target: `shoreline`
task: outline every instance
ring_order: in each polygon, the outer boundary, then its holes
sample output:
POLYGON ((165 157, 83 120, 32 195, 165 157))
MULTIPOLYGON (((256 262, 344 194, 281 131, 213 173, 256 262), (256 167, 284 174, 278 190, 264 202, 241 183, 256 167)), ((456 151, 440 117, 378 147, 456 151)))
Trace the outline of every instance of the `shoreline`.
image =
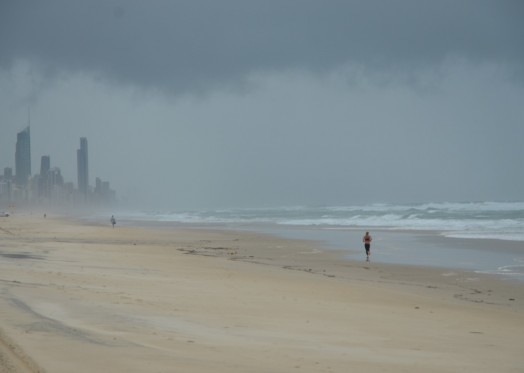
POLYGON ((524 283, 466 271, 347 260, 341 251, 327 249, 317 242, 276 237, 269 234, 206 228, 133 226, 89 224, 62 218, 33 216, 20 214, 0 221, 0 337, 5 335, 14 346, 35 364, 12 369, 2 356, 18 357, 0 349, 0 372, 85 372, 100 371, 125 372, 162 371, 209 372, 286 372, 298 369, 307 372, 345 372, 349 366, 359 371, 418 372, 453 372, 463 369, 479 372, 517 372, 524 363, 519 348, 524 325, 524 283))
MULTIPOLYGON (((372 245, 372 261, 377 263, 403 265, 441 269, 469 271, 480 274, 491 274, 501 278, 524 282, 524 250, 521 241, 493 239, 450 237, 443 235, 444 231, 375 228, 371 231, 374 238, 372 245)), ((266 223, 255 224, 251 223, 238 224, 234 223, 188 223, 161 221, 122 220, 126 225, 139 227, 188 228, 260 233, 288 239, 311 241, 316 245, 343 253, 342 259, 359 262, 364 258, 364 250, 361 242, 364 231, 361 227, 291 226, 266 223)))
MULTIPOLYGON (((155 227, 216 229, 269 234, 284 238, 314 241, 318 245, 327 246, 334 250, 346 250, 346 259, 358 261, 362 258, 361 236, 367 229, 375 233, 371 251, 379 254, 371 256, 376 263, 407 265, 470 271, 477 273, 491 274, 505 278, 524 282, 524 241, 496 238, 458 237, 448 235, 449 231, 429 229, 411 229, 380 226, 365 228, 358 226, 316 225, 291 225, 267 222, 204 222, 200 221, 190 222, 142 219, 129 212, 116 213, 119 225, 143 227, 155 227)), ((81 210, 73 212, 59 209, 48 212, 84 223, 105 226, 109 217, 114 213, 109 210, 91 209, 81 210)), ((19 211, 31 214, 43 214, 45 209, 19 211)))
MULTIPOLYGON (((459 270, 496 275, 503 279, 509 279, 524 282, 524 252, 521 241, 448 237, 443 235, 441 231, 396 229, 389 229, 379 228, 370 231, 373 237, 371 248, 371 260, 376 263, 453 270, 459 270), (513 266, 512 270, 507 269, 513 266)), ((357 228, 342 229, 338 228, 333 233, 332 229, 303 227, 297 228, 281 227, 262 229, 253 226, 249 231, 258 232, 264 232, 291 239, 306 239, 342 252, 347 260, 359 262, 364 259, 364 248, 361 242, 364 230, 357 228)))

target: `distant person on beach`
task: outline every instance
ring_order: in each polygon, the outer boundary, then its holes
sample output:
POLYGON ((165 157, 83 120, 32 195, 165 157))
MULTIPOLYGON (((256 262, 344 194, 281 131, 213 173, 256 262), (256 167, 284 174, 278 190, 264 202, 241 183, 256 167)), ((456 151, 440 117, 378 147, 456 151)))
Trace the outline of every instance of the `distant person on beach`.
POLYGON ((113 214, 110 220, 113 228, 114 228, 114 227, 116 223, 116 218, 115 220, 114 216, 113 214))
POLYGON ((366 253, 367 261, 369 261, 370 251, 371 244, 372 238, 368 231, 366 233, 363 238, 363 240, 365 248, 366 253))

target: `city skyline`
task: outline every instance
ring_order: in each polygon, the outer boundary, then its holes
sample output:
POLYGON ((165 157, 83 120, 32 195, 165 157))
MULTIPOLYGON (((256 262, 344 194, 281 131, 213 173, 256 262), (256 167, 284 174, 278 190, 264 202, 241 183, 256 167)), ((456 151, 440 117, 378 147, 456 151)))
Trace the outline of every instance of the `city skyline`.
POLYGON ((80 137, 80 147, 77 151, 77 177, 78 183, 75 188, 74 182, 65 181, 58 166, 52 167, 51 155, 42 155, 40 159, 40 173, 32 175, 31 170, 31 137, 30 124, 25 128, 17 133, 15 148, 15 174, 10 166, 4 165, 4 171, 0 178, 0 203, 46 204, 83 203, 116 202, 116 192, 111 189, 108 181, 103 181, 97 176, 94 187, 89 184, 88 157, 88 143, 86 137, 80 137))

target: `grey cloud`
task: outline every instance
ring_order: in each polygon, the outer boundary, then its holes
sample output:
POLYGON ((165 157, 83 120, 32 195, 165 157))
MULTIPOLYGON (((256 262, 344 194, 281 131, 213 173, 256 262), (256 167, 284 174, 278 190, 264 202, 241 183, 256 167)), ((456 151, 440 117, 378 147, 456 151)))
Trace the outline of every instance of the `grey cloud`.
POLYGON ((521 44, 524 39, 524 4, 519 1, 426 1, 414 0, 392 1, 293 0, 275 1, 214 0, 154 1, 22 1, 6 0, 0 6, 0 66, 7 70, 19 59, 32 61, 45 73, 70 72, 87 72, 108 80, 176 93, 193 92, 240 82, 251 73, 297 69, 322 72, 347 64, 359 65, 371 70, 404 71, 435 66, 451 56, 474 61, 505 64, 523 77, 524 49, 521 44))
POLYGON ((52 1, 0 0, 0 167, 13 166, 15 134, 27 125, 27 108, 30 103, 33 164, 38 165, 40 156, 48 154, 67 180, 75 180, 78 137, 89 138, 91 174, 110 181, 124 201, 161 206, 223 206, 289 204, 332 204, 377 201, 500 200, 522 199, 523 174, 516 171, 522 164, 524 65, 524 2, 518 1, 464 0, 345 1, 273 0, 110 1, 52 1))

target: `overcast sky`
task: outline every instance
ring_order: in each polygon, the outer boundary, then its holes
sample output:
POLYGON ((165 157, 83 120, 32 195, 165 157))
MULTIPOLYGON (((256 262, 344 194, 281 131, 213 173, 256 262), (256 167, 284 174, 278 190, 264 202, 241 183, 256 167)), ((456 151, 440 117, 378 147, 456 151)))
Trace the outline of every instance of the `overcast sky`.
POLYGON ((41 155, 51 155, 51 165, 59 167, 66 181, 77 182, 76 155, 80 137, 88 138, 90 185, 97 176, 110 182, 121 200, 146 207, 181 208, 251 207, 290 205, 338 205, 380 202, 501 201, 524 200, 524 1, 493 0, 311 1, 307 0, 63 1, 0 0, 0 169, 14 166, 16 134, 28 124, 28 107, 31 113, 32 172, 39 173, 41 155))

